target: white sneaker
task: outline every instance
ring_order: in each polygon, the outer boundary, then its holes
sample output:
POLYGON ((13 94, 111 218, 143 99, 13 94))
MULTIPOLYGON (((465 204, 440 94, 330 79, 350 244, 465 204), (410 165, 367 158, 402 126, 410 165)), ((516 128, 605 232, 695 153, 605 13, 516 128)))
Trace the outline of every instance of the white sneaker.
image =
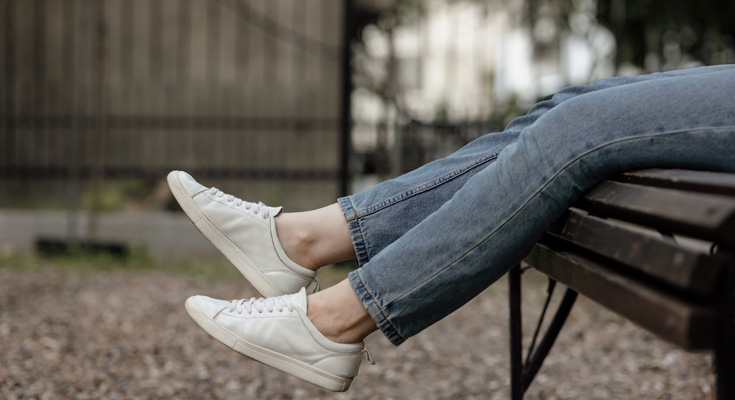
POLYGON ((278 297, 226 301, 214 299, 204 296, 195 296, 188 298, 185 304, 186 310, 194 321, 209 334, 233 350, 260 362, 295 376, 308 382, 333 391, 344 391, 348 389, 359 368, 364 352, 367 356, 369 362, 373 362, 363 343, 349 344, 336 343, 324 337, 307 317, 307 296, 304 288, 297 293, 278 297))
POLYGON ((188 173, 181 171, 171 171, 167 178, 172 193, 185 212, 197 228, 230 260, 262 296, 269 297, 295 293, 302 287, 308 287, 311 293, 319 289, 315 278, 316 272, 298 265, 287 256, 281 245, 277 235, 274 217, 281 212, 281 207, 269 207, 261 203, 256 204, 247 202, 214 188, 207 188, 198 183, 188 173))

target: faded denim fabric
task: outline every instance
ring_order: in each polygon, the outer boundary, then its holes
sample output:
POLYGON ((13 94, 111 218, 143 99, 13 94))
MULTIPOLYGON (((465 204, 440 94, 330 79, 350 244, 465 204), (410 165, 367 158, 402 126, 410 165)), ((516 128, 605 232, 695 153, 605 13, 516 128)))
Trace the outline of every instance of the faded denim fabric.
POLYGON ((543 233, 575 200, 602 180, 620 172, 652 167, 702 169, 735 172, 735 66, 716 66, 641 76, 605 79, 589 85, 570 87, 533 107, 527 115, 513 120, 503 132, 489 134, 477 139, 450 156, 428 164, 414 171, 339 200, 349 227, 360 267, 349 275, 350 284, 378 326, 390 341, 397 345, 459 308, 494 282, 521 260, 543 233))

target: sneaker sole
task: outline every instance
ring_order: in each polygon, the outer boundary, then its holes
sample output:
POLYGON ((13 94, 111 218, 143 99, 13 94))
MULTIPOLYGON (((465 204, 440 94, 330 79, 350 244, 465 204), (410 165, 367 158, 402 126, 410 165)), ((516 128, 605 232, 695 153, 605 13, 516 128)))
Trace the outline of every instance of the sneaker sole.
POLYGON ((206 217, 195 202, 186 192, 178 177, 177 171, 173 171, 168 174, 167 179, 170 189, 178 203, 195 226, 240 272, 263 297, 272 297, 286 294, 274 286, 270 281, 248 257, 248 256, 233 243, 206 217))
POLYGON ((218 325, 214 320, 201 310, 193 298, 188 298, 185 303, 186 311, 195 322, 208 334, 231 349, 254 360, 294 376, 305 381, 329 390, 337 392, 345 391, 351 386, 352 378, 346 378, 334 375, 321 370, 299 360, 251 343, 240 338, 228 330, 218 325))

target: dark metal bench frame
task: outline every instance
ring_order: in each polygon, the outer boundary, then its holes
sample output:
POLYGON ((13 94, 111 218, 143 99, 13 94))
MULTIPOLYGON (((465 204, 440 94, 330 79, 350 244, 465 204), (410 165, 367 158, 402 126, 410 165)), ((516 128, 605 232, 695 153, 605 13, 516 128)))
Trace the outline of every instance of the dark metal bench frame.
MULTIPOLYGON (((604 182, 584 196, 579 206, 591 214, 572 210, 547 232, 524 261, 509 271, 511 399, 522 399, 558 336, 572 308, 579 293, 590 297, 625 317, 641 324, 640 317, 625 315, 625 306, 616 309, 617 304, 603 304, 589 288, 608 284, 592 274, 575 274, 574 270, 589 267, 594 274, 596 267, 602 275, 620 273, 619 288, 625 289, 627 283, 635 287, 638 279, 645 281, 658 273, 658 279, 668 280, 663 287, 673 293, 671 298, 694 299, 694 312, 683 316, 683 322, 670 332, 653 322, 645 324, 644 328, 687 350, 713 350, 717 399, 735 399, 735 287, 735 174, 672 170, 646 170, 624 174, 613 181, 604 182), (584 230, 598 228, 613 229, 604 220, 608 217, 637 223, 659 231, 675 247, 674 233, 714 242, 710 254, 692 262, 697 265, 706 265, 703 275, 681 274, 668 276, 668 270, 662 270, 659 265, 670 261, 656 259, 655 246, 667 246, 660 240, 644 241, 643 246, 653 246, 653 257, 649 256, 642 274, 598 268, 608 262, 604 255, 619 254, 614 245, 592 241, 585 243, 584 230), (548 294, 525 358, 523 356, 521 314, 521 274, 529 268, 536 268, 549 277, 548 294), (540 333, 557 281, 568 286, 543 336, 540 333), (669 199, 678 195, 672 189, 689 196, 702 194, 722 203, 712 205, 708 203, 683 214, 681 206, 693 198, 669 199), (601 247, 602 258, 592 253, 593 262, 586 259, 587 250, 595 250, 601 247), (680 200, 684 201, 677 207, 661 207, 662 202, 675 203, 680 200), (576 233, 570 233, 567 226, 579 227, 584 223, 585 228, 576 233), (686 290, 675 288, 678 284, 689 285, 686 290), (660 264, 652 266, 651 259, 660 264)), ((694 198, 701 202, 708 198, 694 198)))

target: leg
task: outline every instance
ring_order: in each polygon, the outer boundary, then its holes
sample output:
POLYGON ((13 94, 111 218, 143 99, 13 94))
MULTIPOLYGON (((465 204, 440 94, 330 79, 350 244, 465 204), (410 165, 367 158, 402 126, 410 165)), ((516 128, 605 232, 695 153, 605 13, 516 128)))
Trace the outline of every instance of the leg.
MULTIPOLYGON (((579 196, 605 177, 624 170, 657 166, 735 170, 731 157, 735 149, 735 102, 731 95, 735 88, 735 68, 719 67, 642 77, 627 84, 579 94, 543 113, 532 123, 523 125, 517 141, 506 146, 486 167, 469 178, 436 211, 408 226, 407 231, 370 258, 367 249, 364 267, 351 273, 348 281, 310 297, 308 312, 305 292, 271 299, 233 301, 229 308, 221 301, 191 298, 186 309, 203 328, 238 351, 314 383, 343 391, 357 372, 362 343, 340 344, 339 340, 359 340, 378 327, 396 345, 455 310, 494 281, 523 256, 551 222, 579 196), (346 317, 339 317, 340 310, 349 310, 346 317), (323 382, 324 376, 337 381, 323 382), (345 290, 348 282, 353 290, 345 290)), ((366 233, 365 218, 403 199, 381 200, 378 196, 374 207, 362 210, 354 207, 354 201, 340 199, 353 238, 366 233)), ((403 190, 408 198, 446 184, 435 179, 432 186, 403 190)), ((406 212, 391 221, 397 231, 404 230, 403 219, 406 212)), ((382 186, 401 185, 400 178, 382 186)), ((419 203, 412 203, 420 215, 419 203)), ((378 192, 366 192, 368 198, 378 192)))
POLYGON ((207 238, 239 269, 261 294, 269 296, 296 292, 300 287, 315 284, 313 271, 322 266, 354 257, 362 265, 449 200, 471 177, 494 162, 505 147, 517 140, 521 131, 534 125, 544 114, 579 96, 615 87, 620 87, 638 82, 656 80, 679 74, 694 75, 705 70, 691 70, 646 76, 607 79, 588 85, 568 88, 533 107, 527 115, 513 120, 503 132, 483 136, 448 157, 435 161, 402 176, 382 183, 373 188, 338 200, 344 217, 338 212, 337 205, 302 213, 282 214, 280 208, 246 202, 213 188, 205 188, 184 172, 176 171, 169 174, 169 183, 172 191, 186 213, 207 238))
POLYGON ((337 203, 332 205, 308 212, 286 213, 280 214, 275 220, 278 237, 288 257, 301 266, 315 271, 322 266, 355 258, 354 248, 350 239, 349 228, 337 203))
POLYGON ((309 305, 308 316, 315 326, 325 337, 337 343, 356 343, 360 342, 371 333, 377 330, 375 323, 370 317, 367 311, 357 297, 348 281, 345 280, 326 290, 315 293, 309 296, 308 301, 309 305))
MULTIPOLYGON (((718 168, 735 168, 729 156, 733 139, 719 133, 711 135, 687 134, 692 130, 720 124, 727 126, 729 112, 721 109, 729 99, 726 91, 719 91, 720 97, 711 99, 703 88, 685 103, 674 104, 699 82, 717 86, 717 80, 734 72, 731 67, 685 71, 639 78, 636 85, 616 87, 613 93, 586 91, 587 95, 574 100, 577 104, 562 106, 525 128, 520 141, 504 150, 498 161, 469 180, 445 206, 417 225, 363 268, 351 274, 350 281, 374 320, 396 344, 402 340, 390 326, 391 307, 406 307, 413 313, 428 312, 427 319, 433 322, 443 316, 436 312, 447 303, 437 294, 444 291, 447 298, 456 300, 457 308, 505 272, 503 265, 511 265, 522 257, 545 229, 576 198, 605 177, 616 172, 649 166, 680 166, 718 168), (670 102, 661 103, 654 109, 641 107, 655 102, 645 96, 646 92, 651 97, 667 96, 670 102), (431 261, 445 257, 448 251, 460 259, 431 265, 431 261), (671 117, 687 115, 713 119, 691 122, 684 118, 674 121, 671 117), (718 157, 691 153, 698 148, 702 154, 719 145, 718 157), (635 110, 640 118, 623 127, 619 121, 634 115, 635 110), (485 231, 496 231, 478 245, 474 235, 481 236, 485 231), (486 214, 489 227, 475 230, 475 226, 486 214), (413 287, 418 278, 425 278, 427 289, 413 287), (505 221, 496 219, 494 210, 509 216, 505 221), (484 271, 488 262, 499 266, 496 271, 484 271), (441 303, 423 307, 421 302, 428 300, 441 303), (442 232, 450 232, 459 240, 449 240, 442 232), (471 254, 475 264, 461 265, 471 254), (473 289, 457 295, 457 286, 473 289), (398 299, 385 305, 386 294, 398 299), (511 262, 492 263, 492 256, 511 262), (454 247, 458 244, 471 243, 471 248, 454 247), (501 191, 496 199, 486 193, 501 191), (384 260, 386 264, 374 268, 375 262, 384 260), (666 90, 674 81, 680 85, 666 90), (411 249, 412 257, 405 254, 405 249, 411 249), (489 252, 487 262, 482 253, 475 252, 489 252), (537 168, 534 162, 542 161, 546 161, 537 168), (510 236, 505 236, 505 230, 511 230, 510 236), (691 105, 700 109, 686 110, 691 105), (402 292, 393 294, 394 287, 402 292), (664 79, 659 86, 656 79, 664 79)), ((371 332, 365 320, 368 314, 358 308, 348 307, 330 311, 321 304, 355 304, 348 291, 328 289, 310 297, 310 302, 315 305, 313 316, 326 311, 327 317, 313 319, 317 327, 334 341, 362 339, 371 332), (335 321, 350 320, 357 317, 363 318, 354 328, 338 329, 335 321)), ((408 326, 423 319, 407 321, 408 326)), ((447 308, 447 314, 456 308, 447 308)))
MULTIPOLYGON (((544 115, 580 97, 614 88, 620 88, 643 82, 650 82, 677 76, 694 76, 711 72, 712 68, 702 68, 632 77, 609 78, 588 85, 569 87, 557 93, 550 99, 538 103, 525 115, 510 122, 503 132, 488 134, 477 139, 450 156, 427 164, 413 171, 350 196, 338 199, 347 220, 358 263, 361 267, 385 248, 441 207, 448 201, 476 175, 497 161, 500 153, 509 145, 516 142, 520 134, 543 121, 544 115)), ((494 196, 492 189, 488 189, 487 196, 494 196)))
POLYGON ((672 167, 735 170, 732 155, 735 151, 735 67, 718 67, 677 74, 655 80, 648 80, 578 96, 546 113, 533 124, 523 129, 518 141, 503 150, 497 161, 475 175, 445 204, 384 249, 361 268, 351 273, 349 279, 357 295, 377 325, 394 344, 400 343, 458 308, 496 280, 523 257, 552 221, 582 194, 606 177, 623 171, 649 167, 672 167))

